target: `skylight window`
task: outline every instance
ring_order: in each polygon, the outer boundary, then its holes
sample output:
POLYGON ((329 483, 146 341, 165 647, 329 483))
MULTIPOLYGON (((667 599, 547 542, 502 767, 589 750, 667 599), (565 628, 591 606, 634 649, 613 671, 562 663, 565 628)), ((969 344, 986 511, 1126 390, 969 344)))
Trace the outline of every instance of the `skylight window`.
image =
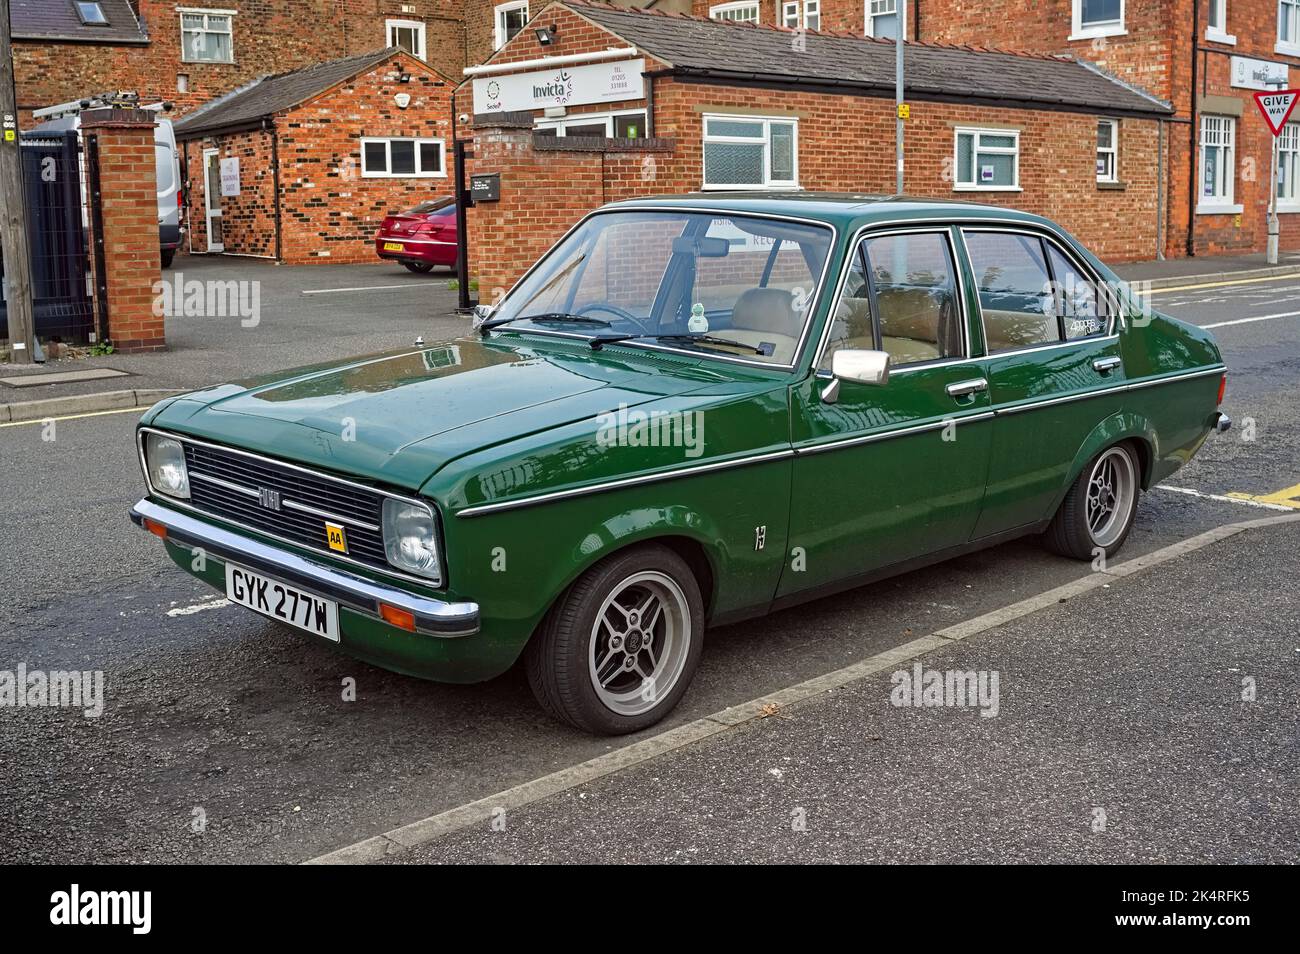
POLYGON ((99 0, 74 0, 73 4, 82 23, 88 25, 108 25, 108 19, 99 0))

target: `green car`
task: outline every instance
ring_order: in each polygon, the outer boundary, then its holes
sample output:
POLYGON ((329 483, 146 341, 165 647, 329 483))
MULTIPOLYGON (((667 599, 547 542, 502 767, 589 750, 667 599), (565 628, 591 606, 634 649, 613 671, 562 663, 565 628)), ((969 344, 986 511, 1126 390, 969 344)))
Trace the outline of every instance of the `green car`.
POLYGON ((1128 537, 1140 492, 1167 478, 1230 421, 1220 412, 1226 369, 1209 333, 1151 311, 1098 260, 1051 222, 1028 214, 970 204, 808 194, 710 194, 613 203, 585 217, 460 339, 178 396, 149 410, 137 433, 149 493, 131 511, 135 522, 163 539, 171 559, 239 603, 380 667, 434 680, 465 683, 492 679, 522 658, 539 702, 552 715, 595 733, 639 731, 664 717, 684 695, 699 663, 705 627, 741 621, 1027 534, 1040 534, 1051 551, 1082 560, 1109 559, 1128 537))

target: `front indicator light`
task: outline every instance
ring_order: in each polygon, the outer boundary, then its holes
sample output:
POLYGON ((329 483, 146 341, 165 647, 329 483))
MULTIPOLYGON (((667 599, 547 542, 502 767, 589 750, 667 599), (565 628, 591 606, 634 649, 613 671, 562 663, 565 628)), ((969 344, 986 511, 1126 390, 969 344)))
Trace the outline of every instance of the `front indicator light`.
POLYGON ((167 539, 167 530, 166 526, 158 522, 148 518, 143 518, 144 527, 147 531, 163 540, 167 539))
POLYGON ((190 489, 183 447, 179 441, 156 433, 149 433, 146 439, 146 451, 145 455, 149 479, 154 490, 166 495, 182 499, 190 499, 190 489))
POLYGON ((415 632, 415 618, 411 612, 380 602, 379 608, 381 617, 386 623, 410 632, 415 632))
POLYGON ((383 503, 382 526, 387 560, 392 566, 437 582, 441 575, 437 544, 436 521, 432 509, 424 504, 389 498, 383 503))

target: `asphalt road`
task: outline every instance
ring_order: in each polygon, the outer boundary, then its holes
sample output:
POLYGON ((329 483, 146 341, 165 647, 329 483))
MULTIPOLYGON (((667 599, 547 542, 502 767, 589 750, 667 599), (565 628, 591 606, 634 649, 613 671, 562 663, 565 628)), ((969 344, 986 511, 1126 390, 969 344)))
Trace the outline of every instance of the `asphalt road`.
MULTIPOLYGON (((233 606, 211 606, 217 596, 175 570, 154 540, 127 524, 124 511, 142 490, 131 439, 135 412, 57 422, 53 441, 42 424, 0 428, 0 483, 8 499, 0 561, 0 669, 99 669, 106 673, 108 704, 101 719, 57 709, 0 709, 0 861, 299 861, 604 753, 626 743, 590 738, 547 721, 517 671, 480 687, 440 687, 356 663, 233 606), (343 701, 346 679, 356 681, 356 701, 343 701)), ((695 685, 665 729, 762 695, 1079 577, 1082 570, 1025 540, 742 626, 712 631, 695 685)), ((1300 315, 1217 328, 1232 375, 1225 408, 1239 428, 1215 439, 1163 489, 1144 496, 1127 558, 1225 523, 1280 513, 1227 495, 1266 497, 1299 484, 1300 315)), ((1134 616, 1095 607, 1085 618, 1098 640, 1152 631, 1185 651, 1214 582, 1243 561, 1254 570, 1233 574, 1230 627, 1244 657, 1263 667, 1294 634, 1294 567, 1243 541, 1225 557, 1189 558, 1174 586, 1143 577, 1126 582, 1134 616)), ((886 718, 870 733, 854 722, 854 694, 878 692, 864 683, 799 725, 771 720, 715 744, 758 767, 799 750, 809 786, 835 787, 852 767, 869 774, 873 749, 847 750, 871 734, 882 737, 896 781, 915 747, 935 756, 976 744, 994 730, 942 718, 908 730, 886 718)), ((1111 657, 1075 652, 1078 633, 1045 614, 1024 624, 1030 659, 968 666, 978 669, 1032 665, 1052 674, 1046 706, 1017 711, 1085 731, 1111 657)), ((951 759, 941 763, 952 787, 997 794, 981 811, 1006 827, 1053 824, 1026 778, 1083 771, 1059 746, 1023 750, 1032 771, 1004 777, 995 761, 951 759)), ((1156 306, 1199 324, 1300 311, 1300 280, 1156 294, 1156 306)), ((685 852, 698 825, 618 827, 608 800, 594 811, 577 794, 536 807, 559 812, 567 800, 602 832, 590 857, 681 857, 649 842, 667 839, 685 852)), ((528 837, 490 847, 469 833, 415 854, 417 858, 565 858, 554 825, 532 825, 528 837)), ((1203 806, 1211 825, 1258 833, 1267 813, 1280 840, 1295 845, 1294 814, 1270 812, 1272 791, 1261 788, 1203 806)), ((1215 663, 1212 640, 1182 662, 1174 652, 1146 660, 1135 644, 1130 667, 1146 674, 1126 692, 1195 678, 1186 667, 1215 663)), ((710 767, 728 758, 703 747, 674 758, 672 769, 646 768, 684 793, 710 787, 710 767)), ((701 857, 760 859, 802 856, 762 842, 761 825, 709 847, 701 857)), ((1127 766, 1145 776, 1154 795, 1176 804, 1187 763, 1155 757, 1127 766)), ((1016 858, 1073 857, 1069 843, 1024 828, 1016 858)), ((848 859, 899 857, 880 840, 841 838, 839 848, 812 855, 848 859)), ((997 838, 978 846, 950 829, 949 859, 994 857, 997 838)), ((719 812, 747 812, 743 777, 712 792, 719 812)), ((879 829, 920 800, 900 797, 861 811, 879 829)), ((1153 744, 1152 754, 1216 760, 1230 755, 1214 746, 1180 750, 1153 744)), ((1296 734, 1294 703, 1269 710, 1273 731, 1296 734)), ((1295 786, 1247 744, 1234 756, 1295 786)), ((1272 845, 1250 843, 1237 860, 1273 858, 1272 845)), ((1132 730, 1158 742, 1162 723, 1155 719, 1132 730)), ((1146 709, 1136 703, 1114 718, 1142 722, 1146 709)), ((928 829, 918 813, 900 845, 928 829)), ((825 790, 822 802, 833 809, 848 793, 825 790)), ((874 783, 858 795, 875 799, 883 790, 874 783)), ((989 720, 1010 733, 1014 720, 989 720)), ((1009 735, 999 745, 1030 745, 1009 735)))

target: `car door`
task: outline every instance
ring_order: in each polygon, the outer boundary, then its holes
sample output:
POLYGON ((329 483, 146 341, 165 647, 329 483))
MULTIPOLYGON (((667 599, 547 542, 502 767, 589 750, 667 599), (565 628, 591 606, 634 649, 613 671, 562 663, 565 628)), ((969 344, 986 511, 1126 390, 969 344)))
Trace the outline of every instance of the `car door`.
POLYGON ((1108 289, 1069 249, 1068 243, 1043 231, 1009 225, 1005 227, 962 227, 962 244, 976 287, 981 327, 987 350, 985 368, 995 411, 987 491, 975 535, 979 538, 1031 527, 1049 518, 1065 487, 1071 464, 1087 437, 1102 420, 1121 408, 1124 373, 1108 289))
POLYGON ((991 417, 987 388, 978 364, 970 362, 970 317, 952 229, 937 227, 867 233, 860 237, 845 266, 814 374, 791 390, 792 434, 795 451, 789 556, 777 597, 843 584, 886 567, 967 542, 974 527, 982 499, 988 463, 991 417), (833 400, 827 400, 833 354, 839 350, 885 350, 891 355, 891 373, 883 388, 843 379, 833 400))

